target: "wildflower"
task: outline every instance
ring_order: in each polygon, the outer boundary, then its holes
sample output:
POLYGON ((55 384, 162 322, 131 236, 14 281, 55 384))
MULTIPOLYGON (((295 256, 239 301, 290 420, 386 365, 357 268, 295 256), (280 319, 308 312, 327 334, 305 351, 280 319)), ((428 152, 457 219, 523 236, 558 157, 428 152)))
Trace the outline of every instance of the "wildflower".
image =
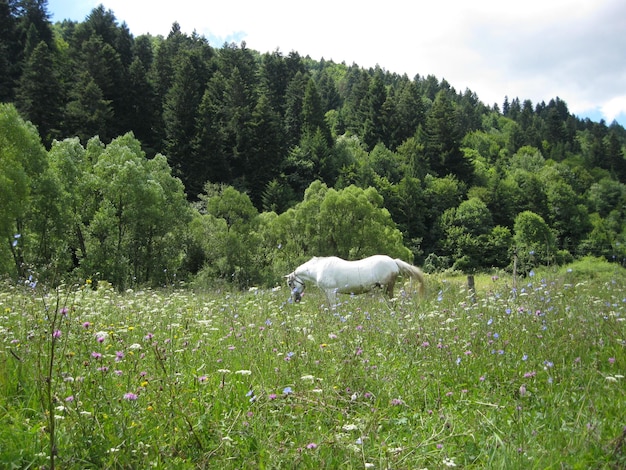
POLYGON ((198 377, 198 381, 201 383, 205 383, 208 379, 206 375, 201 375, 203 376, 198 377))
POLYGON ((457 466, 453 459, 449 458, 444 458, 443 463, 445 466, 450 467, 455 467, 457 466))
POLYGON ((405 402, 401 399, 399 398, 395 398, 391 400, 391 405, 396 406, 403 405, 404 403, 405 402))
POLYGON ((56 338, 60 338, 61 336, 61 331, 57 329, 57 330, 54 331, 52 337, 56 339, 56 338))
POLYGON ((526 361, 528 359, 528 355, 526 354, 524 354, 522 358, 523 361, 526 361))
POLYGON ((608 361, 610 364, 614 364, 615 362, 615 357, 610 357, 609 359, 608 357, 608 361))
POLYGON ((269 400, 273 400, 277 398, 277 395, 273 393, 271 393, 270 395, 269 393, 269 397, 268 395, 269 400))
POLYGON ((90 325, 91 326, 90 322, 87 321, 82 324, 82 325, 84 329, 89 329, 90 325))
POLYGON ((284 395, 288 395, 293 393, 292 387, 288 386, 283 389, 283 393, 284 395))
POLYGON ((527 372, 524 374, 524 378, 530 378, 536 376, 536 371, 530 371, 532 372, 527 372))
POLYGON ((74 397, 75 396, 71 395, 67 397, 66 397, 65 401, 68 402, 72 402, 74 401, 74 397))
POLYGON ((221 374, 226 374, 232 372, 228 369, 218 369, 217 372, 221 374))
POLYGON ((68 308, 64 306, 64 307, 61 308, 59 312, 62 314, 60 315, 65 315, 67 314, 69 310, 68 308))
POLYGON ((312 442, 308 444, 307 444, 306 448, 309 449, 315 449, 317 448, 317 444, 313 442, 312 442))
POLYGON ((252 374, 252 371, 250 370, 238 370, 234 372, 236 373, 234 374, 244 375, 242 376, 247 376, 252 374))
POLYGON ((130 401, 134 401, 137 400, 138 396, 135 394, 131 392, 127 392, 129 393, 124 394, 123 398, 126 400, 130 401))
POLYGON ((115 360, 116 362, 120 362, 124 357, 124 352, 122 351, 116 351, 116 356, 115 360))
POLYGON ((306 381, 312 381, 316 378, 312 375, 305 375, 301 377, 301 380, 306 381))
POLYGON ((456 363, 458 366, 461 362, 461 358, 459 357, 457 357, 456 362, 456 363))
POLYGON ((91 355, 94 359, 98 359, 102 358, 102 354, 98 352, 92 352, 91 355))
POLYGON ((487 323, 488 327, 489 326, 493 323, 493 319, 491 318, 490 318, 487 323))

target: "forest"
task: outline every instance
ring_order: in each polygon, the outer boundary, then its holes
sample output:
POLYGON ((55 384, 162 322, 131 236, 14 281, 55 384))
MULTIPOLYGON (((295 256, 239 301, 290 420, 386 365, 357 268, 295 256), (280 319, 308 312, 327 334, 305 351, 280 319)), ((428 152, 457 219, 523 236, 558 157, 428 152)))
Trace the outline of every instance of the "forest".
POLYGON ((335 255, 351 259, 382 252, 423 266, 426 271, 453 269, 467 273, 511 268, 515 258, 522 274, 539 265, 563 264, 588 255, 626 263, 626 130, 618 123, 595 122, 572 115, 561 98, 535 104, 526 99, 503 97, 503 103, 484 104, 472 90, 457 91, 451 84, 432 75, 408 77, 378 67, 368 68, 299 56, 298 51, 260 53, 240 44, 211 45, 203 35, 183 33, 175 21, 167 37, 131 34, 126 24, 100 5, 81 22, 51 22, 46 0, 1 0, 0 11, 0 277, 29 283, 107 280, 120 289, 143 285, 275 285, 296 265, 314 255, 335 255))

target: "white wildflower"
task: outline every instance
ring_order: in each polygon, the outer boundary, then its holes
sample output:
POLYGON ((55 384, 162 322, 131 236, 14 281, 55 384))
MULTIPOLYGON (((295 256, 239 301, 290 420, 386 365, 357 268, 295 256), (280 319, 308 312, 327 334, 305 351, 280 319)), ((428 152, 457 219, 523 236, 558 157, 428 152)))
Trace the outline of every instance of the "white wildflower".
POLYGON ((253 374, 251 370, 238 370, 234 372, 236 373, 235 374, 243 375, 245 376, 253 374))
POLYGON ((358 426, 355 424, 346 424, 342 426, 342 430, 347 431, 353 431, 358 429, 358 426))

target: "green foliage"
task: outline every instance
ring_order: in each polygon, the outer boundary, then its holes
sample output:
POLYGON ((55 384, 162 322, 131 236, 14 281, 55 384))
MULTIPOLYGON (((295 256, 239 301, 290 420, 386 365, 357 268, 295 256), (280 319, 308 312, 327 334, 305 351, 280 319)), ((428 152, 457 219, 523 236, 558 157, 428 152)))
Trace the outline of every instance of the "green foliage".
POLYGON ((522 263, 521 270, 528 270, 538 264, 548 264, 552 261, 556 251, 556 244, 554 235, 550 228, 541 216, 530 211, 526 211, 519 213, 515 220, 514 233, 514 240, 517 254, 522 263))
POLYGON ((42 198, 49 197, 45 193, 49 186, 44 184, 47 167, 46 153, 40 141, 37 131, 33 125, 24 121, 12 105, 0 104, 0 236, 2 240, 0 251, 2 259, 0 264, 11 277, 25 276, 29 254, 33 249, 31 235, 37 236, 33 226, 37 202, 42 198))
POLYGON ((259 282, 259 267, 254 265, 253 260, 257 249, 258 243, 256 232, 259 214, 248 196, 229 186, 220 186, 206 185, 205 190, 206 194, 200 197, 203 202, 200 213, 195 214, 190 226, 191 236, 194 244, 199 247, 202 254, 203 272, 197 285, 206 284, 208 280, 216 278, 223 279, 240 287, 250 286, 259 282))
MULTIPOLYGON (((301 57, 297 52, 262 54, 231 42, 216 49, 201 34, 185 34, 175 22, 167 37, 133 36, 126 25, 100 5, 81 22, 50 23, 44 1, 0 4, 0 99, 14 102, 22 117, 33 122, 49 152, 50 167, 24 174, 27 157, 2 170, 0 221, 5 232, 0 250, 0 273, 25 276, 29 269, 47 279, 103 272, 121 287, 131 282, 163 283, 173 270, 179 276, 200 271, 205 263, 204 249, 185 222, 190 216, 183 197, 196 204, 207 183, 227 185, 248 196, 263 223, 250 229, 257 238, 242 241, 243 234, 227 232, 236 239, 220 241, 224 261, 202 271, 205 275, 237 280, 238 285, 275 282, 278 272, 304 256, 323 253, 353 255, 372 250, 397 250, 396 226, 415 260, 440 259, 441 264, 474 271, 511 264, 511 238, 517 216, 527 210, 541 216, 556 238, 552 257, 532 262, 558 262, 591 253, 614 261, 624 260, 624 184, 626 176, 626 133, 621 125, 580 119, 570 114, 565 102, 557 97, 547 103, 505 98, 502 108, 484 105, 471 89, 458 93, 451 84, 431 75, 411 78, 383 70, 301 57), (355 212, 344 217, 354 224, 347 230, 330 215, 322 214, 329 228, 343 231, 319 238, 321 201, 307 200, 306 191, 318 180, 326 185, 329 208, 343 214, 352 209, 347 194, 338 195, 352 185, 365 192, 372 187, 384 200, 372 204, 376 213, 387 210, 391 220, 373 218, 380 234, 358 235, 353 227, 368 210, 353 193, 355 212), (110 151, 107 146, 131 131, 138 143, 110 151), (104 169, 99 159, 110 160, 110 152, 127 155, 104 169), (476 199, 484 202, 480 215, 462 202, 476 199), (279 241, 286 230, 295 242, 279 241), (390 245, 365 240, 391 238, 390 245), (157 212, 163 210, 175 209, 179 217, 157 212), (79 137, 77 143, 63 143, 65 137, 79 137), (241 274, 245 265, 253 267, 250 276, 241 274), (349 250, 349 236, 354 236, 354 254, 349 250), (276 252, 277 245, 294 248, 276 252), (302 223, 285 220, 296 215, 302 223), (136 216, 146 223, 129 222, 136 216), (276 217, 258 211, 276 211, 276 217), (262 245, 272 254, 260 253, 262 245)), ((212 225, 219 234, 223 227, 217 221, 212 225)))

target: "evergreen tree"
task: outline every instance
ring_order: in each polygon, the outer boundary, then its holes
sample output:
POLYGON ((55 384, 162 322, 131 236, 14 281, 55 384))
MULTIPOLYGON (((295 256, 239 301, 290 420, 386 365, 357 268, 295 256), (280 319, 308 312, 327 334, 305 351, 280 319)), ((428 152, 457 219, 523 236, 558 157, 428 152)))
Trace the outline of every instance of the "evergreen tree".
POLYGON ((328 145, 331 146, 332 142, 331 135, 325 120, 325 115, 317 88, 313 80, 309 79, 307 83, 302 104, 302 132, 311 134, 316 132, 319 130, 326 140, 328 145))
POLYGON ((286 91, 286 107, 284 123, 286 138, 286 143, 290 148, 299 142, 302 135, 303 119, 303 107, 304 97, 309 79, 308 75, 298 72, 290 82, 286 91))
POLYGON ((23 116, 36 125, 44 143, 49 146, 54 138, 59 137, 59 123, 61 119, 61 88, 54 64, 54 58, 47 44, 42 40, 26 61, 17 91, 17 106, 23 116))
POLYGON ((438 175, 443 176, 450 174, 454 175, 462 181, 469 182, 473 179, 473 168, 471 163, 460 149, 460 138, 456 111, 449 97, 449 92, 443 90, 438 93, 427 117, 425 127, 426 139, 425 151, 431 167, 438 175))
MULTIPOLYGON (((185 187, 190 189, 190 179, 194 177, 191 169, 194 157, 192 144, 195 136, 197 112, 202 96, 201 83, 189 52, 180 55, 172 85, 167 94, 164 105, 163 116, 165 128, 165 150, 171 166, 174 170, 176 175, 181 178, 185 187)), ((198 188, 194 184, 194 190, 198 188)))
POLYGON ((341 106, 341 99, 339 95, 335 81, 329 71, 330 66, 326 66, 320 71, 317 81, 317 88, 320 95, 321 102, 324 113, 334 109, 338 110, 341 106))
POLYGON ((268 183, 278 175, 282 158, 285 151, 282 139, 281 125, 278 113, 272 108, 266 95, 262 95, 259 99, 251 117, 251 143, 250 150, 246 160, 246 181, 252 202, 257 208, 261 208, 263 203, 263 195, 268 183))
POLYGON ((382 77, 382 72, 379 71, 374 77, 370 84, 367 94, 366 103, 364 107, 364 119, 362 131, 363 140, 369 150, 373 149, 379 142, 389 142, 389 136, 385 135, 386 126, 383 125, 383 106, 387 98, 385 87, 382 77))
POLYGON ((16 82, 20 74, 20 59, 21 49, 20 42, 17 30, 17 6, 18 0, 0 1, 0 102, 7 102, 13 99, 16 82))
POLYGON ((106 100, 100 88, 88 72, 83 72, 79 77, 75 86, 70 94, 68 103, 65 110, 66 121, 64 127, 69 135, 79 137, 84 144, 92 137, 98 135, 102 141, 107 142, 113 137, 112 123, 114 116, 110 100, 106 100))
POLYGON ((291 78, 288 72, 287 64, 283 56, 278 50, 272 53, 267 53, 262 56, 262 62, 260 70, 262 87, 268 97, 270 105, 282 117, 285 111, 285 97, 287 88, 291 78))

